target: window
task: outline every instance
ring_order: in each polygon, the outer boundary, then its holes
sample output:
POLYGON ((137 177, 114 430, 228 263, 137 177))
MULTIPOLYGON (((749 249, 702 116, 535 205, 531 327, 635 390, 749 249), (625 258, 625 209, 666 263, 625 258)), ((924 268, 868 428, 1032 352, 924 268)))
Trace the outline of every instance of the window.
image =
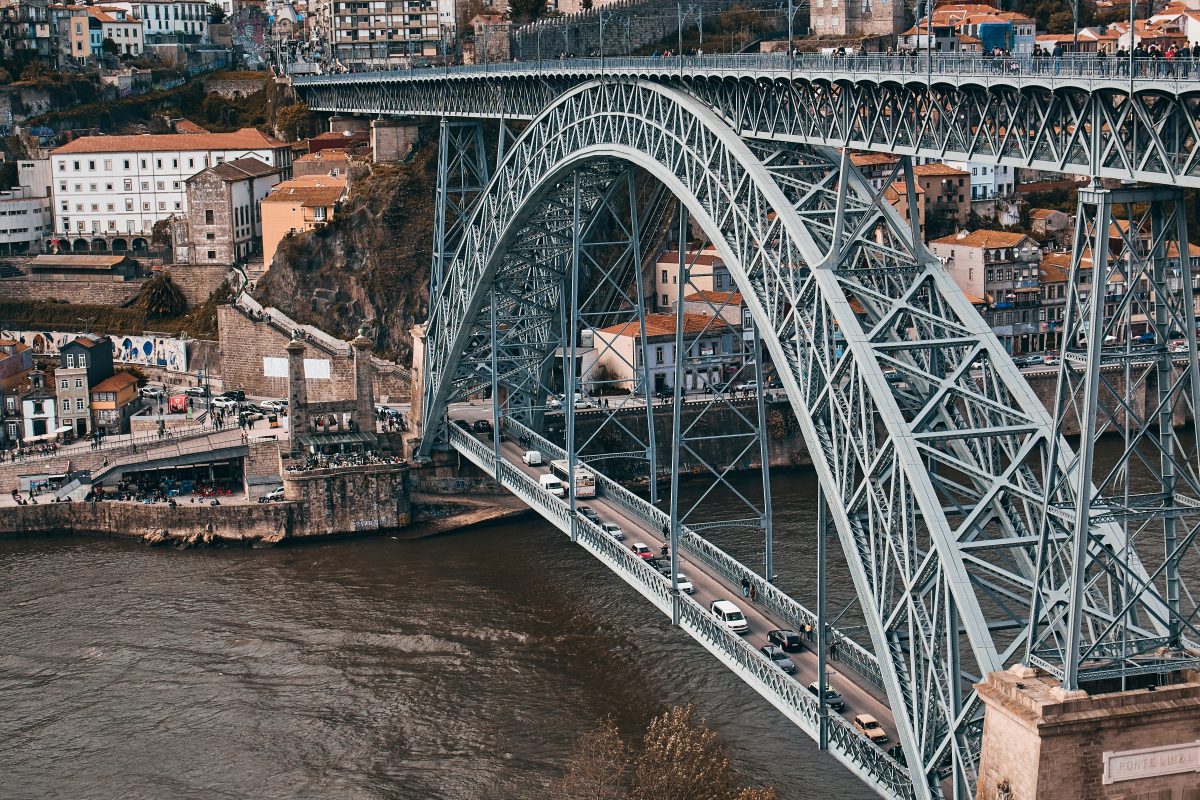
POLYGON ((80 171, 80 161, 74 161, 73 164, 73 170, 76 171, 80 171))
POLYGON ((141 190, 144 191, 149 191, 149 183, 145 181, 144 181, 142 182, 141 183, 141 190))
POLYGON ((180 182, 178 181, 174 181, 173 184, 173 189, 179 190, 180 186, 180 182))
POLYGON ((147 167, 147 160, 145 159, 141 159, 140 161, 140 165, 142 169, 146 169, 147 167))
POLYGON ((156 159, 156 168, 161 169, 162 167, 162 160, 160 159, 156 159))
POLYGON ((84 398, 76 398, 76 410, 81 411, 85 409, 85 403, 84 398))
POLYGON ((151 209, 151 204, 148 202, 143 202, 143 211, 150 211, 151 209))
POLYGON ((112 162, 109 158, 103 161, 104 165, 104 169, 107 171, 112 171, 112 162))
POLYGON ((174 204, 174 209, 177 210, 181 210, 182 206, 181 201, 175 201, 174 204))
POLYGON ((172 159, 172 167, 174 168, 178 168, 178 159, 172 159))
POLYGON ((70 412, 70 399, 64 398, 61 402, 62 406, 62 410, 65 412, 70 412))
POLYGON ((668 280, 668 273, 666 269, 662 269, 661 272, 661 283, 666 284, 668 280))
POLYGON ((86 368, 87 364, 86 363, 86 359, 85 355, 81 353, 78 357, 78 366, 81 368, 86 368))
POLYGON ((664 294, 661 297, 661 305, 665 307, 669 305, 669 300, 668 295, 664 294))
POLYGON ((66 354, 66 365, 68 369, 75 367, 75 358, 73 354, 66 354))
POLYGON ((165 189, 165 182, 163 181, 158 181, 157 180, 156 185, 157 190, 161 190, 160 191, 165 189))
POLYGON ((205 224, 210 225, 214 224, 214 209, 205 209, 205 224))
POLYGON ((211 232, 207 232, 209 233, 206 233, 206 240, 211 241, 215 241, 215 233, 211 232))
POLYGON ((65 390, 69 389, 69 381, 66 379, 62 379, 60 382, 60 389, 65 390))
POLYGON ((83 385, 83 379, 80 377, 75 377, 75 388, 78 389, 84 388, 83 385))
POLYGON ((134 200, 131 198, 125 198, 125 210, 130 211, 134 210, 134 200))
POLYGON ((207 253, 208 260, 213 261, 211 260, 216 260, 216 250, 208 250, 207 253))
POLYGON ((45 413, 44 408, 44 401, 38 400, 32 402, 33 412, 36 415, 41 415, 45 413))
POLYGON ((131 169, 131 164, 130 160, 127 159, 123 161, 123 168, 127 170, 131 169))
POLYGON ((64 193, 68 191, 67 186, 69 185, 65 182, 60 182, 60 191, 64 193))
POLYGON ((114 211, 115 209, 115 204, 111 203, 107 203, 109 204, 106 204, 106 210, 110 212, 114 211))
POLYGON ((189 157, 188 161, 188 165, 189 169, 194 167, 194 159, 189 157))
POLYGON ((165 201, 159 201, 158 204, 158 210, 162 211, 166 210, 166 205, 165 201))
POLYGON ((664 350, 663 346, 657 346, 655 349, 655 364, 664 364, 664 350))

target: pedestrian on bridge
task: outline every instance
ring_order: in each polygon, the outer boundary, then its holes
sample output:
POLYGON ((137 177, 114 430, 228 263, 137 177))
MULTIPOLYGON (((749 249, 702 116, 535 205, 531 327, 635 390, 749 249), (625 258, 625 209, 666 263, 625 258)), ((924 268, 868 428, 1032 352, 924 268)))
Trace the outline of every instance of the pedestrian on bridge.
POLYGON ((748 595, 751 603, 756 603, 757 592, 754 584, 749 585, 748 595))
POLYGON ((748 576, 743 576, 741 583, 742 591, 744 597, 749 597, 751 590, 751 584, 749 580, 748 576))

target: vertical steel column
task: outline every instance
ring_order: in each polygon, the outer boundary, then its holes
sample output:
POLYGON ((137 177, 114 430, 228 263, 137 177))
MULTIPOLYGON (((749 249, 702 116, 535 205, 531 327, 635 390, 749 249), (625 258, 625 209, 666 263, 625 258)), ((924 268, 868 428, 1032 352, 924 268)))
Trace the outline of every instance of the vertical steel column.
MULTIPOLYGON (((1089 540, 1093 494, 1091 478, 1094 458, 1094 443, 1098 421, 1099 372, 1103 356, 1104 291, 1108 260, 1108 220, 1111 216, 1111 198, 1105 193, 1098 207, 1094 237, 1091 247, 1093 285, 1088 301, 1090 318, 1087 322, 1083 402, 1078 410, 1080 431, 1080 451, 1074 474, 1075 498, 1071 578, 1067 623, 1067 645, 1062 686, 1067 691, 1078 690, 1081 658, 1081 632, 1083 620, 1083 604, 1089 560, 1089 540)), ((1076 247, 1069 279, 1077 286, 1087 233, 1087 225, 1077 224, 1076 247)), ((1072 356, 1068 348, 1077 346, 1079 342, 1063 341, 1062 346, 1063 366, 1072 356)), ((1065 330, 1070 337, 1075 331, 1065 330)))
POLYGON ((914 180, 915 178, 911 156, 902 156, 901 161, 906 189, 906 201, 913 242, 923 241, 922 236, 920 218, 920 210, 918 206, 914 180))
POLYGON ((490 291, 490 337, 491 341, 490 356, 492 414, 493 429, 492 433, 496 475, 499 480, 501 455, 500 449, 501 437, 501 416, 499 396, 498 321, 498 299, 494 283, 490 291))
POLYGON ((649 366, 649 350, 645 322, 645 305, 644 282, 638 208, 635 176, 633 172, 628 172, 626 177, 630 208, 631 249, 634 266, 636 301, 639 329, 639 349, 634 354, 641 359, 643 394, 646 401, 647 449, 650 503, 656 506, 658 501, 658 480, 656 435, 649 366))
MULTIPOLYGON (((946 657, 948 681, 948 699, 952 718, 957 719, 962 710, 961 661, 957 643, 960 626, 959 614, 952 595, 947 594, 944 599, 945 605, 945 621, 949 651, 946 657)), ((956 800, 968 800, 968 786, 964 783, 957 756, 958 748, 952 746, 952 797, 956 800)))
POLYGON ((815 636, 818 659, 818 672, 817 676, 819 711, 818 721, 819 727, 818 744, 820 749, 824 750, 828 749, 829 728, 829 715, 826 696, 827 684, 827 651, 828 647, 826 615, 827 547, 827 530, 828 524, 825 491, 818 481, 817 512, 817 603, 815 636))
POLYGON ((447 211, 449 188, 449 165, 450 137, 448 120, 442 116, 439 127, 438 160, 435 196, 435 209, 433 259, 431 267, 429 301, 432 306, 443 282, 445 259, 447 227, 447 211))
POLYGON ((771 494, 771 483, 769 463, 769 450, 765 427, 766 423, 765 400, 765 377, 763 367, 761 335, 758 326, 752 324, 756 380, 758 388, 757 395, 757 408, 759 431, 759 447, 762 477, 763 505, 761 518, 764 537, 764 576, 768 582, 773 582, 775 577, 773 555, 773 516, 771 494))
MULTIPOLYGON (((672 623, 678 625, 680 617, 678 579, 678 542, 680 522, 679 507, 679 483, 683 397, 682 393, 684 356, 683 298, 688 273, 686 260, 688 212, 684 204, 680 201, 678 217, 679 223, 677 296, 676 307, 676 324, 674 346, 674 376, 672 420, 672 461, 670 495, 670 544, 672 607, 672 623)), ((652 402, 649 394, 646 402, 652 402)))
POLYGON ((580 255, 582 231, 579 172, 575 170, 572 174, 573 187, 572 198, 572 250, 569 275, 568 312, 568 327, 564 344, 564 384, 565 388, 564 407, 566 418, 566 443, 568 467, 568 503, 571 514, 571 540, 578 541, 578 521, 576 511, 576 498, 575 475, 577 456, 575 433, 575 418, 576 370, 578 323, 578 289, 580 266, 580 255))
MULTIPOLYGON (((1155 386, 1157 395, 1157 427, 1146 425, 1159 450, 1159 470, 1162 491, 1167 504, 1173 508, 1176 504, 1177 478, 1175 464, 1176 442, 1173 420, 1174 407, 1170 401, 1173 379, 1173 365, 1168 357, 1156 358, 1155 386)), ((1182 650, 1181 641, 1179 561, 1175 553, 1178 542, 1175 517, 1168 513, 1163 520, 1165 600, 1171 613, 1167 623, 1168 646, 1174 650, 1182 650)), ((1170 311, 1165 294, 1168 290, 1166 269, 1167 253, 1162 239, 1164 224, 1162 203, 1153 203, 1150 210, 1153 251, 1147 254, 1151 261, 1151 289, 1154 295, 1153 306, 1156 331, 1167 331, 1170 325, 1170 311)), ((1190 259, 1181 250, 1179 254, 1181 266, 1190 259)), ((1187 238, 1179 240, 1180 246, 1186 249, 1187 238)), ((1188 292, 1190 285, 1184 283, 1183 290, 1188 292)), ((1182 221, 1182 213, 1176 216, 1182 221)))

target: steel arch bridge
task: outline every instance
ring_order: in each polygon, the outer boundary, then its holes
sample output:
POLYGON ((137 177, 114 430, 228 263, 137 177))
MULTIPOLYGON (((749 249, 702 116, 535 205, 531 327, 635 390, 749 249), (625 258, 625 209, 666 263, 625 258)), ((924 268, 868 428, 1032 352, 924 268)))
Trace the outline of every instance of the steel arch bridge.
MULTIPOLYGON (((1073 294, 1065 326, 1079 352, 1063 354, 1056 407, 1049 413, 969 301, 922 244, 918 225, 902 219, 829 143, 838 136, 794 132, 818 119, 840 118, 849 132, 862 111, 811 115, 792 112, 791 134, 738 123, 767 116, 761 98, 778 91, 770 81, 732 81, 718 97, 698 82, 630 75, 594 79, 584 74, 536 79, 399 81, 403 102, 364 99, 366 81, 313 83, 304 92, 319 109, 529 119, 514 141, 504 125, 494 171, 473 127, 443 123, 443 151, 437 243, 424 360, 422 453, 446 441, 594 553, 883 796, 967 797, 977 780, 983 710, 972 684, 1019 661, 1046 669, 1074 689, 1084 680, 1171 670, 1196 663, 1196 610, 1179 573, 1196 537, 1197 453, 1177 442, 1170 418, 1181 407, 1199 408, 1191 259, 1168 257, 1188 250, 1181 200, 1176 190, 1097 192, 1078 224, 1074 268, 1110 263, 1105 273, 1154 286, 1152 308, 1105 308, 1103 292, 1073 294), (866 621, 865 651, 771 585, 769 483, 751 521, 768 535, 762 576, 729 559, 679 510, 677 475, 689 441, 681 404, 683 355, 675 359, 670 512, 665 514, 607 479, 578 435, 575 362, 581 328, 624 319, 646 334, 641 258, 654 228, 638 218, 646 182, 662 187, 680 205, 679 292, 697 265, 685 263, 691 221, 728 267, 754 326, 750 376, 761 386, 764 348, 801 427, 821 487, 820 527, 839 539, 866 621), (614 505, 670 539, 673 559, 681 549, 723 576, 749 575, 780 619, 817 622, 822 672, 829 642, 884 694, 902 751, 884 754, 726 631, 668 581, 648 579, 643 565, 575 513, 575 495, 551 501, 502 445, 501 432, 526 437, 570 465, 589 463, 614 505), (1171 330, 1185 337, 1189 358, 1181 371, 1163 347, 1153 357, 1126 355, 1124 386, 1103 377, 1100 343, 1136 312, 1152 320, 1161 343, 1171 330), (450 404, 491 388, 495 429, 490 445, 445 422, 450 404), (561 360, 566 432, 563 447, 544 437, 545 399, 556 360, 561 360), (1136 462, 1148 463, 1167 479, 1144 498, 1120 492, 1118 472, 1136 462), (1117 468, 1096 472, 1093 441, 1115 429, 1135 434, 1117 468), (1140 411, 1126 401, 1131 372, 1155 376, 1156 402, 1140 411), (1120 259, 1109 256, 1107 230, 1124 218, 1126 249, 1120 259), (1150 523, 1167 551, 1158 561, 1147 560, 1150 523), (1083 428, 1078 452, 1062 436, 1070 420, 1083 428), (530 100, 523 113, 508 114, 517 96, 530 100), (1134 235, 1143 224, 1149 242, 1135 246, 1134 235), (350 96, 349 108, 326 99, 350 96)), ((1077 121, 1090 145, 1061 147, 1058 168, 1189 182, 1191 137, 1176 138, 1170 158, 1111 166, 1120 127, 1077 121)), ((642 438, 627 429, 631 455, 649 459, 653 500, 657 476, 649 380, 641 381, 649 420, 642 438)), ((746 411, 749 437, 762 441, 762 391, 755 411, 746 411)), ((996 152, 997 163, 1031 163, 1028 153, 996 152)), ((688 351, 678 313, 675 353, 688 351)), ((913 187, 910 161, 897 167, 913 187)), ((913 152, 937 149, 921 137, 913 152)))

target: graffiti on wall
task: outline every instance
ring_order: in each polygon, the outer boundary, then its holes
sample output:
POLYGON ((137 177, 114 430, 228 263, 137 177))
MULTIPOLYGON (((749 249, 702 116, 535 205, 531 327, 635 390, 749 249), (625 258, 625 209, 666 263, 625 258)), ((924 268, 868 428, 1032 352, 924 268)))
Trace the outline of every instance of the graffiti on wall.
MULTIPOLYGON (((183 339, 134 335, 115 335, 107 337, 112 347, 113 361, 126 364, 163 367, 170 372, 187 373, 187 341, 183 339)), ((73 340, 79 334, 66 332, 44 331, 0 330, 0 338, 12 339, 27 345, 38 355, 57 355, 60 347, 73 340)))

